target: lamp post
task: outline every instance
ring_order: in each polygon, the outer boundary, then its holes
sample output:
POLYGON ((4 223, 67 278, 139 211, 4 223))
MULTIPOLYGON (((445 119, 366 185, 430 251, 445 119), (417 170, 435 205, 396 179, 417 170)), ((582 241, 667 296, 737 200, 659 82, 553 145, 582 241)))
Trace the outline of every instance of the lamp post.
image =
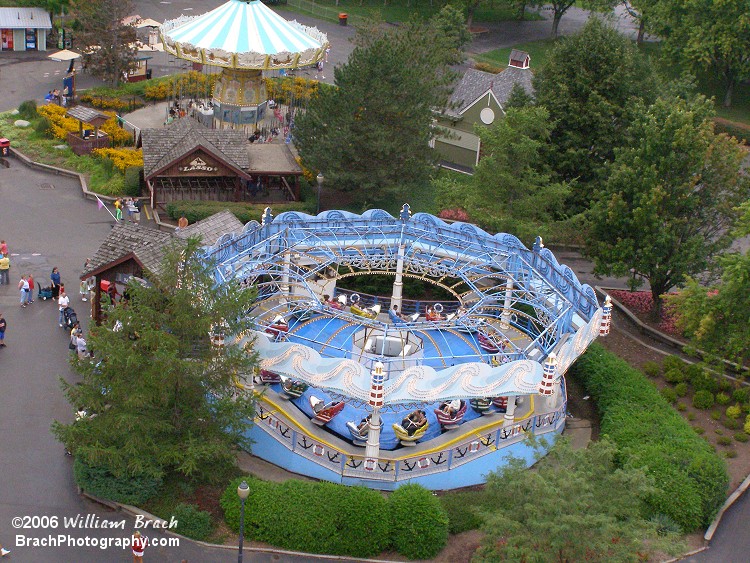
POLYGON ((238 563, 242 563, 243 559, 244 512, 245 508, 245 502, 249 495, 249 487, 246 481, 242 481, 238 487, 237 492, 241 502, 240 520, 239 543, 238 563))
POLYGON ((317 177, 316 177, 318 189, 317 190, 317 211, 316 215, 320 213, 320 203, 321 191, 324 180, 324 177, 322 173, 318 173, 317 177))

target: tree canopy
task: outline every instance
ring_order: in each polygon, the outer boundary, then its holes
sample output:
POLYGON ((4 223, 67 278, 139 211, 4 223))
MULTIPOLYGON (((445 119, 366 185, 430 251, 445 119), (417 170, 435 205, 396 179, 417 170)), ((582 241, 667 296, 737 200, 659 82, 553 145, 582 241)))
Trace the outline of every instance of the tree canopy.
POLYGON ((134 27, 122 23, 123 19, 133 14, 134 8, 131 0, 73 0, 71 8, 76 21, 76 32, 74 38, 75 47, 83 52, 83 60, 89 73, 108 82, 115 87, 123 80, 123 75, 135 68, 137 53, 135 45, 136 34, 134 27))
MULTIPOLYGON (((735 252, 719 257, 719 262, 721 269, 721 281, 713 286, 707 287, 694 278, 689 278, 684 289, 677 294, 669 297, 669 303, 675 307, 677 312, 677 324, 687 335, 695 347, 708 353, 708 360, 726 359, 744 366, 750 359, 750 272, 750 249, 743 253, 735 252)), ((735 233, 738 237, 750 235, 750 201, 741 206, 744 213, 735 233)))
POLYGON ((616 447, 606 440, 591 443, 587 449, 574 450, 565 439, 559 441, 548 455, 539 461, 533 470, 527 469, 524 460, 512 460, 506 468, 489 476, 485 491, 490 498, 495 497, 497 509, 484 513, 486 538, 478 554, 482 561, 533 561, 538 562, 599 561, 635 562, 644 560, 650 551, 670 546, 674 549, 674 536, 668 536, 659 541, 655 524, 643 518, 644 499, 653 489, 652 480, 640 469, 618 467, 615 461, 616 447))
POLYGON ((545 65, 538 70, 534 77, 537 104, 546 108, 554 125, 551 131, 549 160, 554 170, 563 181, 577 180, 579 186, 573 193, 571 204, 577 210, 586 209, 593 190, 591 183, 601 181, 605 174, 606 165, 614 159, 614 152, 617 147, 627 144, 626 132, 634 116, 631 110, 633 100, 640 99, 649 104, 655 98, 653 77, 649 67, 630 41, 618 32, 596 18, 591 18, 579 34, 559 40, 552 49, 545 65))
POLYGON ((734 138, 714 134, 711 103, 700 96, 692 101, 678 98, 660 99, 650 107, 641 106, 638 117, 629 130, 630 137, 637 140, 632 148, 619 149, 611 173, 596 204, 591 209, 588 251, 595 261, 595 273, 625 275, 631 272, 648 280, 655 303, 661 304, 661 296, 688 276, 704 272, 719 253, 728 247, 732 239, 730 231, 738 215, 735 207, 748 197, 748 181, 739 173, 743 153, 734 138))
POLYGON ((362 203, 406 194, 410 186, 423 185, 429 179, 436 156, 429 144, 432 134, 433 109, 445 106, 454 76, 448 65, 456 61, 456 34, 444 34, 445 20, 441 18, 440 23, 412 21, 396 28, 379 25, 366 26, 357 36, 356 45, 348 61, 334 70, 335 88, 322 88, 318 96, 310 101, 306 112, 297 119, 294 132, 295 144, 306 168, 323 173, 331 189, 349 192, 362 203))
POLYGON ((193 239, 184 247, 172 248, 159 275, 149 275, 150 286, 134 282, 128 284, 128 302, 109 308, 106 323, 91 329, 86 342, 99 361, 75 360, 75 368, 83 380, 78 384, 61 383, 69 402, 76 409, 84 408, 89 415, 71 424, 54 423, 53 431, 72 453, 88 466, 104 469, 119 478, 144 476, 159 479, 170 473, 204 480, 234 464, 237 446, 249 447, 244 434, 253 413, 251 397, 236 394, 236 375, 251 373, 255 355, 232 346, 220 347, 210 345, 209 334, 214 327, 223 326, 228 335, 243 330, 242 312, 248 310, 255 292, 229 284, 215 289, 207 267, 199 260, 197 240, 193 239))
POLYGON ((706 0, 683 0, 679 2, 668 0, 661 0, 655 3, 650 23, 663 39, 667 50, 672 52, 678 59, 685 61, 692 66, 694 70, 710 70, 722 81, 725 93, 723 105, 727 107, 731 106, 734 87, 741 81, 750 78, 750 8, 746 1, 706 0))
POLYGON ((546 108, 529 106, 521 108, 509 108, 504 118, 498 120, 491 127, 477 126, 476 131, 481 140, 482 156, 474 174, 468 182, 460 184, 443 176, 435 181, 441 208, 463 208, 473 220, 488 230, 511 232, 522 238, 530 239, 539 234, 540 225, 548 223, 559 216, 569 190, 567 185, 551 181, 549 169, 544 160, 544 149, 549 136, 550 124, 546 108))

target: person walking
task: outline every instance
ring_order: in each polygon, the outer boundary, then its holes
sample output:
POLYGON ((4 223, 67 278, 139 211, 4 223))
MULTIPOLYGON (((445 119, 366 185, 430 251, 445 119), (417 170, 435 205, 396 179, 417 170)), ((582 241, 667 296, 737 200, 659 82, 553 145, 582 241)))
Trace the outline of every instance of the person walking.
POLYGON ((148 538, 141 535, 140 531, 135 531, 132 538, 132 545, 133 559, 134 563, 142 563, 145 549, 148 543, 148 538))
POLYGON ((60 294, 61 278, 58 267, 54 267, 50 275, 50 277, 52 288, 52 298, 58 298, 60 294))
POLYGON ((68 307, 69 303, 69 299, 66 294, 64 290, 60 294, 58 299, 59 315, 59 327, 63 327, 64 319, 64 309, 68 307))
POLYGON ((0 254, 5 255, 3 256, 8 256, 8 247, 5 240, 0 240, 0 254))
POLYGON ((6 328, 7 328, 7 323, 3 316, 2 312, 0 312, 0 347, 6 347, 6 345, 4 341, 6 328))
POLYGON ((27 302, 28 304, 32 304, 34 301, 33 301, 35 285, 33 277, 33 275, 29 274, 27 279, 29 286, 29 290, 27 302))
POLYGON ((9 273, 10 263, 9 256, 6 254, 0 254, 0 285, 9 284, 9 273))
POLYGON ((27 275, 22 275, 18 285, 20 296, 20 305, 25 308, 27 306, 29 290, 29 284, 27 280, 27 275))
POLYGON ((76 347, 77 353, 79 360, 84 360, 82 359, 88 358, 87 343, 83 336, 83 332, 79 329, 77 332, 76 343, 76 347))

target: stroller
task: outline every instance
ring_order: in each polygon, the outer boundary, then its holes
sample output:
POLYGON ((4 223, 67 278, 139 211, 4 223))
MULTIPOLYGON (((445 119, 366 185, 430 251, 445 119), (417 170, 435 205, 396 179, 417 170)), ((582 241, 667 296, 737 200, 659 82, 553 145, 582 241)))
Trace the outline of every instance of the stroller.
POLYGON ((63 310, 63 314, 64 326, 68 329, 72 329, 78 322, 77 316, 73 308, 67 307, 63 310))
POLYGON ((39 299, 43 300, 52 299, 53 297, 53 288, 50 284, 50 286, 44 287, 39 286, 38 291, 38 295, 39 299))

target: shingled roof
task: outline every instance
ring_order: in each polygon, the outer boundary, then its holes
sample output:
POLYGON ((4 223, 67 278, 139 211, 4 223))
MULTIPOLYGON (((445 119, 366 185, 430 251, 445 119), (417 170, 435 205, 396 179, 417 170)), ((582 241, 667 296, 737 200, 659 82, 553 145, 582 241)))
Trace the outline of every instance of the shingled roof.
POLYGON ((514 85, 519 84, 528 94, 533 95, 532 76, 530 69, 522 69, 514 67, 508 67, 501 72, 494 74, 474 69, 467 70, 451 95, 448 107, 443 113, 448 116, 459 117, 470 106, 490 90, 502 106, 506 104, 514 85))
POLYGON ((159 273, 168 244, 176 238, 170 233, 161 231, 138 224, 121 221, 116 223, 97 251, 87 267, 81 274, 81 280, 102 270, 132 254, 145 270, 155 273, 159 273))
POLYGON ((154 129, 143 129, 142 134, 142 141, 144 161, 144 176, 148 178, 194 150, 199 146, 237 169, 243 170, 248 168, 247 140, 244 131, 228 129, 210 129, 193 119, 184 118, 177 120, 164 128, 154 129))
POLYGON ((242 231, 243 225, 235 215, 227 210, 224 210, 177 231, 174 233, 178 237, 184 239, 194 236, 201 236, 201 244, 209 246, 214 244, 222 235, 229 233, 242 231))

